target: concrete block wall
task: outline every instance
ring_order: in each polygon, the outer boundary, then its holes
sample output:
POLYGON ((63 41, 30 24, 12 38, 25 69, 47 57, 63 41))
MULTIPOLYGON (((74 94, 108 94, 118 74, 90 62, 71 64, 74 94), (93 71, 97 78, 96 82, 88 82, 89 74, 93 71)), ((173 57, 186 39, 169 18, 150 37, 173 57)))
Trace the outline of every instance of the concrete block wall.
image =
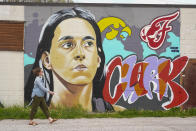
POLYGON ((196 8, 181 8, 181 26, 180 43, 180 47, 181 47, 180 51, 182 56, 188 56, 190 58, 195 58, 196 60, 196 8))
MULTIPOLYGON (((6 107, 14 105, 18 105, 23 106, 24 104, 24 61, 23 63, 24 52, 22 51, 0 51, 0 102, 6 107)), ((0 5, 0 20, 17 21, 24 21, 24 6, 10 6, 0 5)))
POLYGON ((12 21, 10 20, 17 21, 24 21, 24 6, 18 6, 4 5, 0 5, 0 20, 8 20, 12 21))

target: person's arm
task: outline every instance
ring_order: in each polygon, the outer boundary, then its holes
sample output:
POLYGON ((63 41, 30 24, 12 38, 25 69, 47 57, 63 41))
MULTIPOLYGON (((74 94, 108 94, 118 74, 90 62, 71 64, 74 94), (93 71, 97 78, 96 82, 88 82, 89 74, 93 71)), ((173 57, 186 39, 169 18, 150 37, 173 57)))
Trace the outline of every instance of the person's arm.
POLYGON ((35 83, 36 81, 35 85, 36 83, 37 85, 41 90, 45 92, 49 92, 49 90, 48 89, 44 87, 44 84, 41 79, 36 79, 35 83))
POLYGON ((54 95, 54 92, 51 91, 44 87, 44 84, 41 79, 38 79, 37 78, 36 83, 40 89, 44 91, 45 92, 47 92, 51 94, 52 95, 54 95))

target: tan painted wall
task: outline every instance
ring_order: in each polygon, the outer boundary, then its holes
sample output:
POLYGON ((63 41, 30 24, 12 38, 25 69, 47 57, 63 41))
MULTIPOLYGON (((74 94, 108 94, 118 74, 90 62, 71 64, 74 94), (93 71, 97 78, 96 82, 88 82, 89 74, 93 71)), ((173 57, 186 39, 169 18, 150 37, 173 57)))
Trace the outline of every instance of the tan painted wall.
MULTIPOLYGON (((24 58, 24 52, 8 51, 0 51, 0 100, 4 106, 8 106, 17 105, 23 106, 24 104, 24 65, 23 60, 24 62, 23 56, 24 58)), ((0 20, 20 21, 24 21, 24 6, 10 6, 0 5, 0 20)))
POLYGON ((196 58, 196 8, 181 8, 181 32, 180 41, 181 47, 180 52, 181 50, 181 55, 184 56, 184 55, 189 57, 190 58, 196 58))
POLYGON ((16 6, 4 5, 0 5, 0 20, 7 20, 20 21, 24 21, 24 6, 16 6))

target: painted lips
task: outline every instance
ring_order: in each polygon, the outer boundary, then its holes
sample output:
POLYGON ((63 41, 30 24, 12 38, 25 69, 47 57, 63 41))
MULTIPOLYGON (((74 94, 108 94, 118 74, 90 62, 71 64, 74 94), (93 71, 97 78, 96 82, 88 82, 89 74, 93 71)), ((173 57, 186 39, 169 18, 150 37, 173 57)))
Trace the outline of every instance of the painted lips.
POLYGON ((81 64, 77 66, 73 69, 75 70, 78 71, 83 71, 87 70, 87 67, 85 65, 81 64))

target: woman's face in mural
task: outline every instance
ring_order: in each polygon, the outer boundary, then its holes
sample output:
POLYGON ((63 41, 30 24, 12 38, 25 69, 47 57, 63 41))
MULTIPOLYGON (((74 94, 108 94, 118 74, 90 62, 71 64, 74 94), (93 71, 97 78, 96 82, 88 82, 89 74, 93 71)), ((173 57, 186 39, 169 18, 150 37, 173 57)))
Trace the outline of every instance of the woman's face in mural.
POLYGON ((94 30, 91 24, 87 21, 83 19, 79 18, 71 18, 63 21, 56 27, 52 41, 52 44, 50 52, 50 60, 53 72, 54 71, 55 72, 62 78, 67 82, 71 84, 78 84, 78 85, 91 83, 93 79, 100 62, 100 59, 98 55, 96 43, 96 35, 94 30))

